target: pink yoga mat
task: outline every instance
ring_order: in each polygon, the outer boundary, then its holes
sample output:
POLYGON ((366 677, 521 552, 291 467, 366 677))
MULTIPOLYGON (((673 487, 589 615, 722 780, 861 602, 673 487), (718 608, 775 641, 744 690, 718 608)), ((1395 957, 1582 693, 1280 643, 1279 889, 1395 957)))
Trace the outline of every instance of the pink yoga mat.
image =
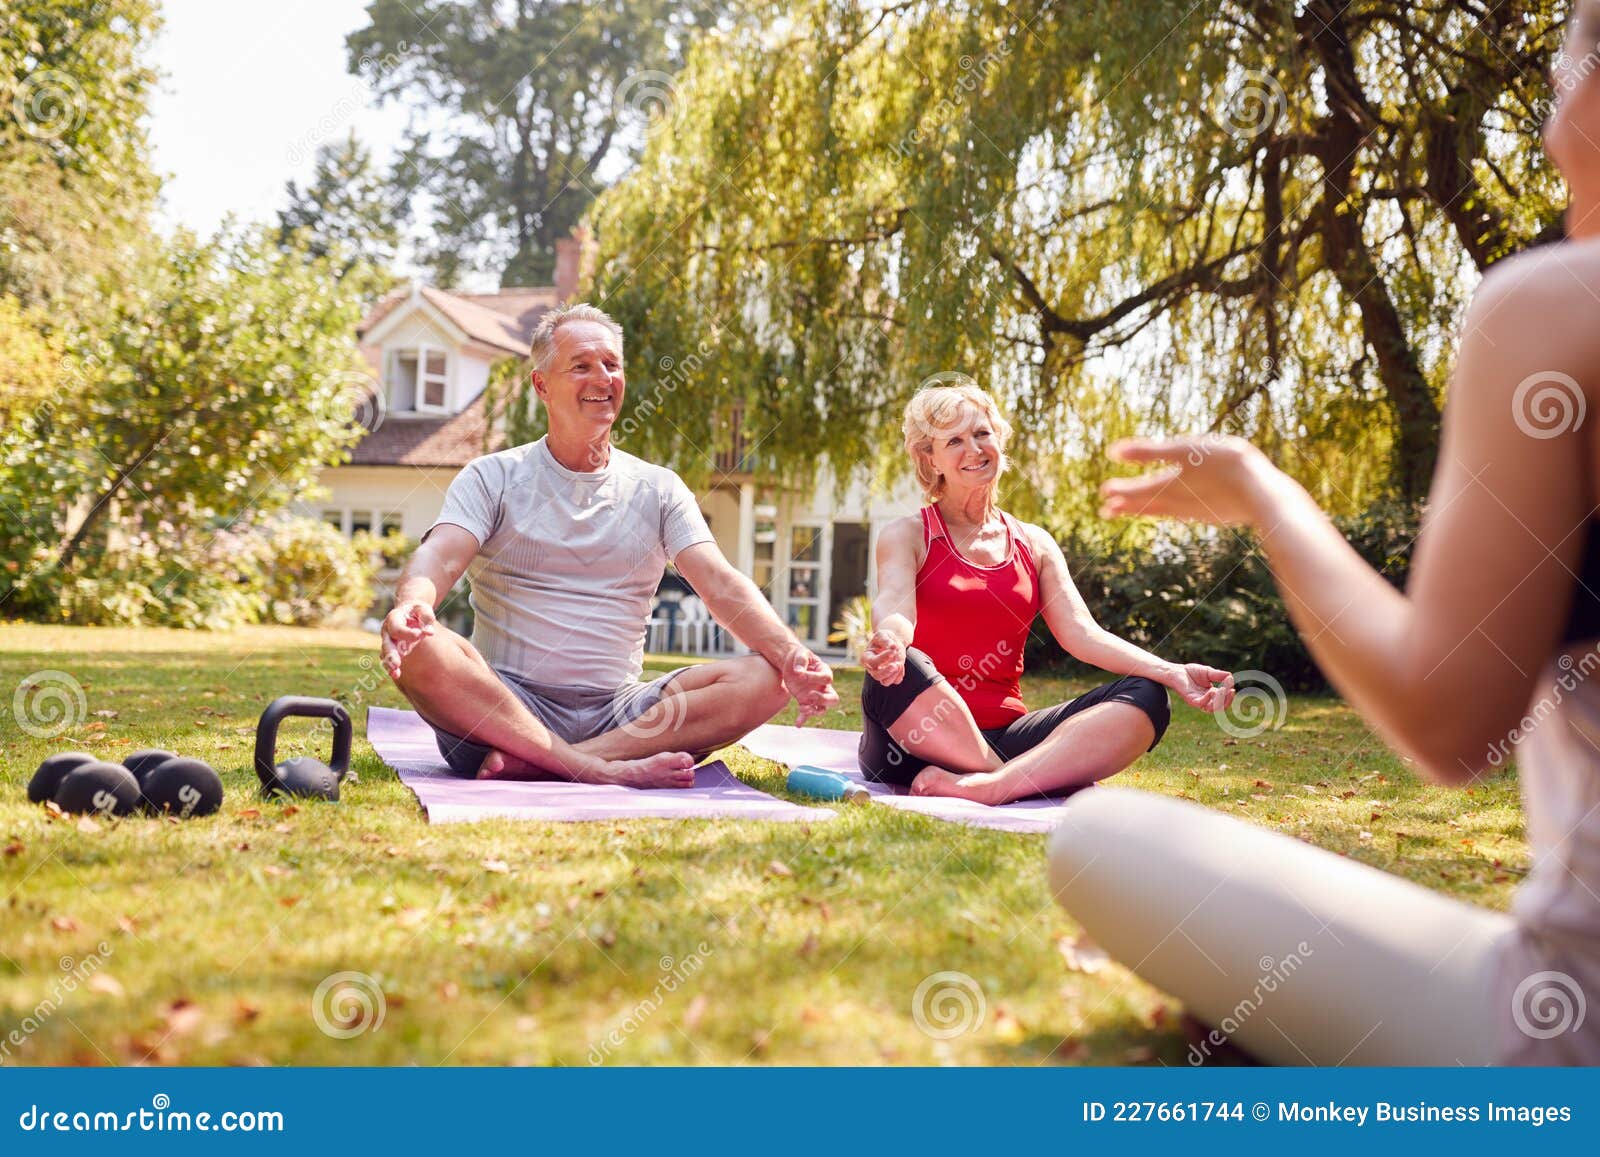
POLYGON ((597 821, 642 818, 731 818, 785 822, 830 820, 836 815, 832 809, 802 806, 783 801, 743 784, 720 759, 697 767, 694 787, 686 789, 644 789, 559 782, 480 781, 453 776, 440 755, 431 728, 414 712, 372 707, 367 712, 367 738, 383 760, 416 795, 431 823, 443 823, 505 818, 539 821, 597 821))
POLYGON ((945 820, 979 827, 1018 832, 1047 832, 1053 830, 1066 814, 1063 798, 1046 798, 1023 800, 995 807, 953 798, 910 796, 905 789, 870 782, 860 773, 857 756, 860 732, 767 724, 760 727, 741 740, 739 744, 756 755, 791 767, 806 764, 845 774, 866 787, 876 803, 945 820))

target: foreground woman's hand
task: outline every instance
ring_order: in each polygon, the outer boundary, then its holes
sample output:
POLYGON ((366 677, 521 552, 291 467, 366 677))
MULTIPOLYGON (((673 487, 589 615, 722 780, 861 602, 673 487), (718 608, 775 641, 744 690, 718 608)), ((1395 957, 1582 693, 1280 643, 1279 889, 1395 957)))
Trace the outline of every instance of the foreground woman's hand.
POLYGON ((1235 693, 1233 676, 1230 672, 1199 663, 1178 665, 1164 682, 1190 706, 1208 712, 1226 711, 1233 701, 1235 693))
POLYGON ((1134 516, 1171 517, 1220 525, 1261 525, 1275 483, 1286 478, 1254 445, 1238 437, 1211 435, 1167 440, 1131 439, 1113 443, 1108 453, 1114 461, 1143 463, 1170 463, 1169 468, 1136 477, 1107 480, 1100 488, 1103 517, 1134 516))
POLYGON ((892 686, 898 684, 903 677, 906 654, 906 645, 900 637, 889 631, 881 629, 874 632, 861 656, 862 668, 882 686, 892 686))

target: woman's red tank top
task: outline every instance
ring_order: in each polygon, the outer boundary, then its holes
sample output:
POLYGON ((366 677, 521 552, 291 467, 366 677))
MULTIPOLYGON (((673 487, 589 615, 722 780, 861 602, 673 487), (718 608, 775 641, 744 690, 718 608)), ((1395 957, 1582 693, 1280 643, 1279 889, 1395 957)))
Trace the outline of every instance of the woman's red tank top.
POLYGON ((1003 727, 1027 712, 1019 692, 1025 646, 1030 627, 1041 606, 1037 568, 1033 553, 1017 521, 1002 512, 1010 543, 1006 560, 995 567, 978 565, 961 556, 955 548, 937 504, 921 508, 927 556, 916 576, 916 623, 912 645, 925 652, 966 703, 981 729, 1003 727))

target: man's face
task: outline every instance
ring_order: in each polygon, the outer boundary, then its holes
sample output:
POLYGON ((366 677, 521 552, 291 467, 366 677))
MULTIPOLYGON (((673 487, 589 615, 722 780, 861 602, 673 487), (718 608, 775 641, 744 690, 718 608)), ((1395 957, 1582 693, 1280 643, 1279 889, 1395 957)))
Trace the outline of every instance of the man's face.
POLYGON ((547 409, 551 430, 592 436, 609 430, 619 416, 625 391, 621 341, 608 329, 599 323, 574 321, 559 326, 554 335, 548 366, 543 372, 535 370, 531 378, 537 392, 547 409))

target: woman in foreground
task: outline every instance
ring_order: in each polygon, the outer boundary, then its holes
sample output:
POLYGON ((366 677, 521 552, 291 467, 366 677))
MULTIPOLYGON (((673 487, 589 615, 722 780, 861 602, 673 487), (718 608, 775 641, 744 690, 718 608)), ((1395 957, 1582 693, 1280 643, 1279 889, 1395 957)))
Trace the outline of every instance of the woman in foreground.
MULTIPOLYGON (((1600 75, 1600 2, 1588 0, 1570 24, 1545 145, 1571 186, 1567 241, 1502 262, 1482 283, 1466 318, 1427 515, 1406 593, 1399 593, 1359 558, 1302 489, 1247 443, 1232 438, 1122 443, 1112 453, 1122 461, 1171 463, 1166 470, 1104 486, 1104 514, 1180 518, 1256 529, 1300 634, 1336 688, 1427 781, 1459 787, 1494 765, 1516 742, 1533 866, 1508 915, 1474 907, 1302 843, 1174 799, 1133 791, 1103 790, 1075 799, 1050 843, 1051 879, 1060 903, 1111 953, 1259 1058, 1285 1064, 1600 1064, 1600 680, 1600 536, 1595 525, 1600 459, 1600 375, 1600 75)), ((1196 1058, 1223 1044, 1215 1030, 1196 1058)))
POLYGON ((858 757, 864 774, 877 781, 908 785, 915 794, 955 796, 990 805, 1078 787, 1117 773, 1158 743, 1169 721, 1168 687, 1202 710, 1223 710, 1232 699, 1230 674, 1206 666, 1170 664, 1098 627, 1072 582, 1059 546, 1044 529, 1019 522, 995 506, 995 486, 1006 465, 1004 450, 1010 428, 989 396, 974 385, 925 387, 909 403, 904 424, 906 442, 929 505, 883 528, 877 550, 879 594, 874 604, 875 631, 864 654, 863 731, 858 757), (1040 613, 1059 642, 1072 656, 1122 676, 1070 701, 1030 713, 1019 696, 1024 649, 1032 622, 1040 613))

